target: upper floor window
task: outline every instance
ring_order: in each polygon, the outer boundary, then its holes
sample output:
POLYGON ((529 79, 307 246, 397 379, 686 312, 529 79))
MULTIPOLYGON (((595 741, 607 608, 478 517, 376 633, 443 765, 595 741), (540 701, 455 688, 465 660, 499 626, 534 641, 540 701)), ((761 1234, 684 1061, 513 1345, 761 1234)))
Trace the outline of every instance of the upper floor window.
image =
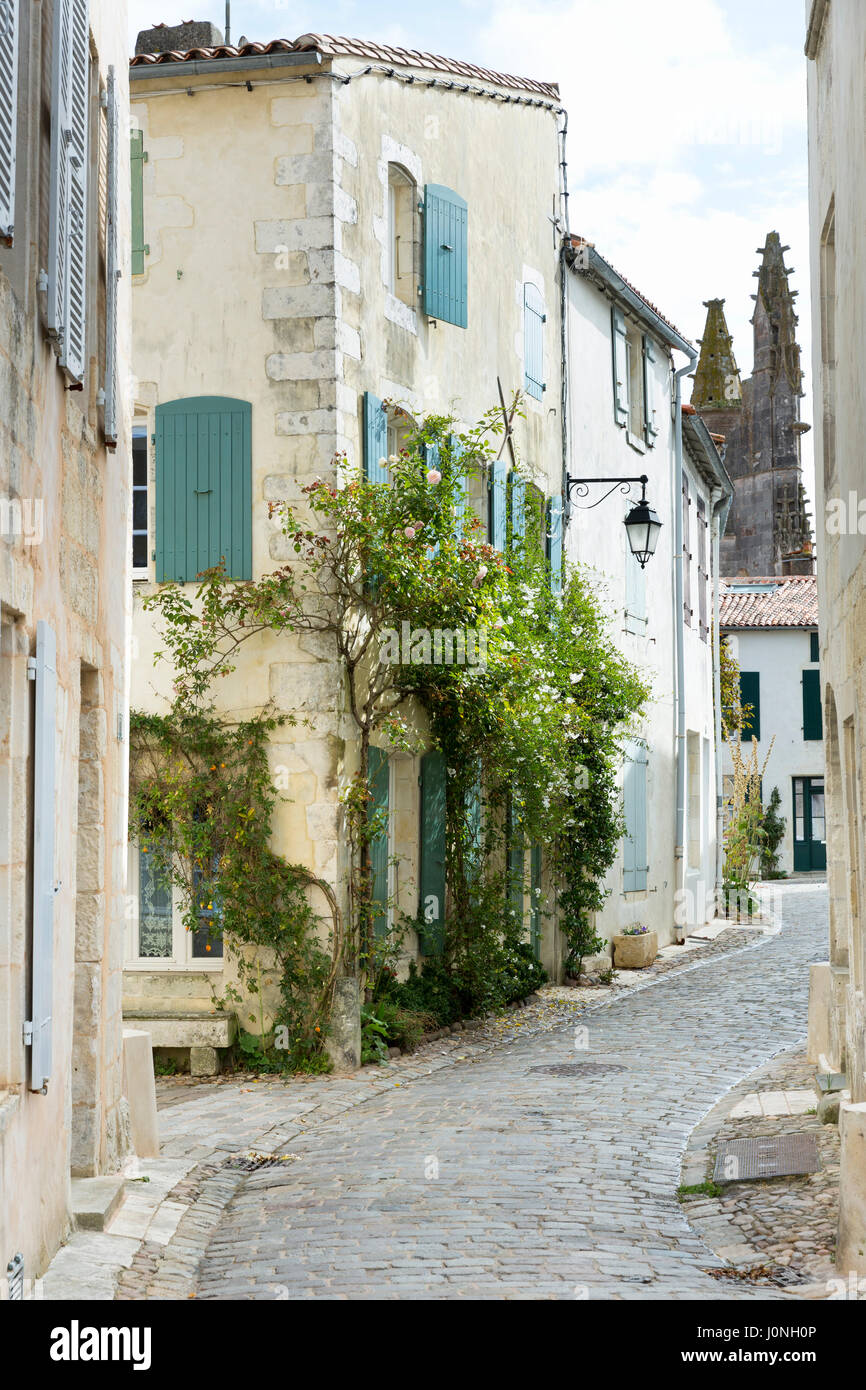
POLYGON ((134 577, 146 576, 148 571, 148 469, 147 426, 133 426, 132 439, 132 565, 134 577))
POLYGON ((615 304, 612 308, 612 348, 615 416, 617 424, 626 429, 631 443, 640 446, 653 447, 661 422, 657 371, 657 352, 652 337, 628 319, 615 304))
POLYGON ((524 383, 526 394, 538 400, 542 400, 545 388, 544 375, 544 326, 546 319, 544 300, 542 294, 534 284, 527 282, 524 286, 524 383))
POLYGON ((417 188, 409 173, 401 166, 393 163, 388 165, 388 288, 391 294, 413 309, 416 305, 417 294, 418 216, 418 199, 417 188))

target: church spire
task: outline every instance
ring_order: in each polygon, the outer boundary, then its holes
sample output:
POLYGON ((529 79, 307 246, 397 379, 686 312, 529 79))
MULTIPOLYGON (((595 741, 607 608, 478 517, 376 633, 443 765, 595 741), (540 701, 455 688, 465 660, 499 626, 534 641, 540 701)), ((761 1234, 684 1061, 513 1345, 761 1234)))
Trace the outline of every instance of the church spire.
POLYGON ((794 270, 785 266, 784 253, 791 248, 782 246, 778 232, 769 232, 764 247, 757 249, 762 258, 760 268, 752 273, 759 281, 752 323, 754 327, 754 372, 768 371, 772 392, 783 372, 791 389, 798 397, 801 393, 802 375, 800 365, 800 350, 796 338, 797 317, 794 304, 796 292, 791 290, 787 279, 794 270))
POLYGON ((742 390, 739 373, 733 353, 732 338, 728 330, 723 308, 724 298, 703 302, 708 311, 703 338, 699 339, 701 350, 690 403, 700 411, 715 411, 741 408, 742 402, 742 390))

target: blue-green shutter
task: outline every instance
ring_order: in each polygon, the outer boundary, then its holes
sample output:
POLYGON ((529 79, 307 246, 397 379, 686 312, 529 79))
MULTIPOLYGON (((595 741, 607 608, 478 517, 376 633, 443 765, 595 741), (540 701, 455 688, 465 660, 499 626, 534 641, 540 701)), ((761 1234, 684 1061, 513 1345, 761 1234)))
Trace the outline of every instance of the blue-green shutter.
POLYGON ((468 505, 468 479, 465 468, 461 466, 463 447, 457 436, 451 435, 450 442, 452 466, 455 471, 455 534, 458 539, 462 536, 468 505))
POLYGON ((466 201, 447 187, 430 184, 425 187, 424 214, 424 311, 428 316, 463 328, 467 326, 468 276, 467 236, 468 226, 468 210, 466 201))
POLYGON ((544 300, 536 286, 530 283, 524 284, 524 383, 527 394, 538 400, 542 400, 545 387, 544 378, 544 324, 546 320, 544 300))
POLYGON ((653 447, 660 428, 659 411, 657 402, 656 381, 654 367, 656 360, 655 345, 650 335, 644 334, 642 340, 643 389, 644 395, 644 436, 647 446, 653 447))
POLYGON ((475 778, 468 790, 466 797, 466 816, 469 834, 467 849, 467 877, 475 881, 480 873, 482 853, 482 791, 480 763, 475 778))
POLYGON ((531 895, 530 918, 530 943, 533 954, 536 959, 540 959, 541 941, 542 934, 541 925, 542 850, 540 845, 535 845, 531 847, 530 858, 530 891, 531 895))
POLYGON ((562 589, 563 542, 562 529, 562 501, 558 495, 547 500, 547 557, 549 568, 551 593, 560 594, 562 589))
POLYGON ((148 157, 143 147, 143 130, 132 130, 130 136, 131 186, 131 233, 132 275, 143 275, 145 268, 145 256, 149 251, 149 246, 145 245, 143 179, 144 165, 148 157))
POLYGON ((526 531, 526 480, 514 471, 510 475, 510 545, 512 549, 522 551, 525 545, 526 531))
MULTIPOLYGON (((436 469, 441 471, 439 445, 435 444, 427 444, 424 446, 425 460, 425 465, 427 470, 436 469)), ((438 540, 437 540, 431 551, 431 558, 437 558, 440 548, 438 540)))
POLYGON ((420 774, 420 897, 419 906, 421 949, 424 955, 439 955, 443 951, 446 889, 446 770, 443 755, 436 750, 422 756, 420 774))
POLYGON ((229 578, 252 579, 251 404, 243 401, 219 397, 199 397, 165 403, 156 407, 156 581, 192 582, 203 571, 224 561, 229 578))
MULTIPOLYGON (((372 876, 373 922, 374 936, 386 935, 388 922, 388 897, 389 839, 387 824, 370 842, 370 855, 372 876)), ((376 747, 370 747, 368 753, 368 779, 370 794, 368 805, 368 818, 370 822, 383 811, 387 816, 389 809, 389 759, 387 753, 376 747)))
POLYGON ((388 466, 381 461, 388 458, 388 429, 387 414, 382 401, 371 392, 365 390, 363 398, 363 415, 364 431, 363 462, 364 478, 370 483, 388 483, 388 466))
POLYGON ((643 746, 633 742, 628 753, 624 770, 624 804, 625 834, 623 844, 624 866, 624 892, 646 890, 648 872, 647 851, 647 752, 643 746))
POLYGON ((488 507, 489 515, 488 534, 490 543, 497 549, 504 552, 506 547, 507 529, 507 479, 508 471, 504 460, 498 459, 491 464, 488 492, 488 507))
POLYGON ((612 306, 612 358, 614 410, 616 423, 622 427, 628 427, 630 411, 627 330, 625 318, 617 306, 612 306))
POLYGON ((802 676, 803 732, 804 741, 819 741, 823 739, 822 708, 821 704, 820 671, 804 670, 802 676))
POLYGON ((748 721, 742 726, 742 738, 748 740, 761 738, 760 727, 760 673, 740 671, 740 699, 743 706, 748 705, 752 707, 752 713, 748 721))

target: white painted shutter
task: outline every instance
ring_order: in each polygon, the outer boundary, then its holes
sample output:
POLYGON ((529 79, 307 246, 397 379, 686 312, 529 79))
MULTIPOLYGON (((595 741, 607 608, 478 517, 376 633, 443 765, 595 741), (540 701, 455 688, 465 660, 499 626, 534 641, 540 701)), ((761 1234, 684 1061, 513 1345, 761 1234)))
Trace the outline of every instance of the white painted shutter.
POLYGON ((53 922, 55 887, 55 801, 56 697, 56 645, 54 632, 44 621, 37 623, 34 764, 33 901, 31 1050, 31 1091, 42 1091, 51 1075, 52 1050, 53 948, 53 922))
POLYGON ((106 238, 107 258, 106 283, 106 313, 105 398, 104 432, 107 446, 116 446, 118 427, 117 334, 118 281, 121 276, 119 250, 118 194, 119 122, 115 69, 112 65, 108 70, 107 85, 107 129, 108 133, 106 238))
POLYGON ((614 402, 616 423, 620 426, 627 427, 629 422, 630 407, 629 396, 629 375, 627 329, 624 315, 613 305, 612 310, 612 343, 614 402))
POLYGON ((644 425, 645 441, 649 448, 653 446, 660 427, 655 370, 656 355, 653 340, 648 334, 643 334, 644 425))
POLYGON ((61 364, 75 381, 83 380, 85 364, 86 322, 87 179, 89 146, 89 0, 56 0, 54 34, 52 102, 51 179, 51 229, 49 259, 48 324, 61 364))
POLYGON ((0 239, 4 244, 11 245, 14 231, 15 180, 16 161, 19 18, 19 0, 0 0, 0 239))

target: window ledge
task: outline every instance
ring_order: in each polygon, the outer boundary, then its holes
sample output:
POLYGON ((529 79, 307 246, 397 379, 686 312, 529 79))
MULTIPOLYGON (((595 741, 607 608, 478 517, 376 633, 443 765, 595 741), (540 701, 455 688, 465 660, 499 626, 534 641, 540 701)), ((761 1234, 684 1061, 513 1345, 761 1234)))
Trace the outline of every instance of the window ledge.
POLYGON ((643 453, 647 453, 647 446, 644 440, 635 434, 630 430, 626 430, 626 434, 627 440, 629 445, 638 452, 643 453))
POLYGON ((385 301, 385 315, 387 319, 417 336, 417 316, 416 311, 390 292, 386 292, 385 301))

